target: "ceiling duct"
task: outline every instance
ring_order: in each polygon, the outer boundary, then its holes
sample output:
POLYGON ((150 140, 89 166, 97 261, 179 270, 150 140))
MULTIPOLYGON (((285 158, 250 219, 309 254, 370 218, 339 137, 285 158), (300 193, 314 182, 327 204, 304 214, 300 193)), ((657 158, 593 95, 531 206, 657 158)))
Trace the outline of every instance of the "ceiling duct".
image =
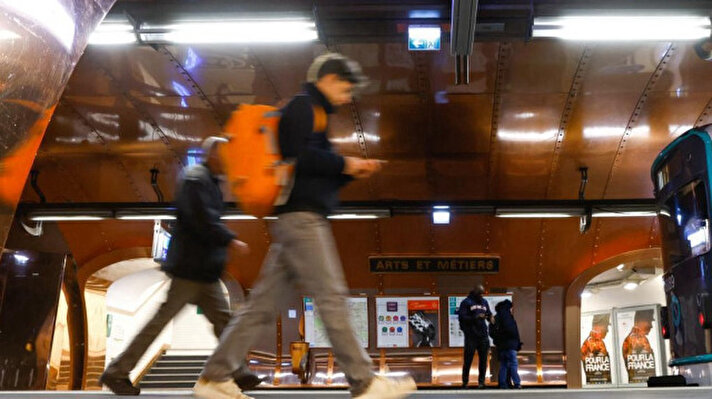
POLYGON ((451 54, 456 58, 455 85, 469 84, 470 68, 470 57, 474 43, 477 14, 478 0, 452 0, 451 27, 451 54))

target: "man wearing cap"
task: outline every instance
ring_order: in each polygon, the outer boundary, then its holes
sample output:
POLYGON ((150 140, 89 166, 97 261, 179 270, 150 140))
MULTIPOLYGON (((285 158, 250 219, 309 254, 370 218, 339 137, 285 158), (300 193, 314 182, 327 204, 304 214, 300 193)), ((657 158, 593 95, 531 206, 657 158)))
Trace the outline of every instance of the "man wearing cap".
MULTIPOLYGON (((117 395, 139 395, 140 389, 132 385, 129 374, 141 357, 167 324, 187 303, 198 305, 213 325, 215 335, 219 337, 230 318, 229 306, 223 294, 220 279, 224 269, 229 247, 233 248, 240 254, 246 254, 249 250, 247 244, 236 239, 236 235, 225 226, 220 219, 224 209, 223 197, 219 184, 219 176, 223 174, 223 168, 216 147, 226 139, 211 137, 203 142, 204 163, 186 167, 183 172, 176 191, 177 218, 168 250, 166 261, 161 268, 170 278, 170 287, 165 300, 153 317, 133 339, 124 351, 111 362, 99 380, 117 395)), ((233 376, 244 389, 253 388, 262 381, 250 372, 241 361, 233 376)))
POLYGON ((279 128, 279 144, 283 158, 296 160, 296 170, 293 188, 287 202, 276 210, 278 218, 272 228, 273 241, 256 282, 246 305, 236 312, 222 336, 219 345, 207 362, 204 370, 194 389, 194 396, 209 399, 247 399, 230 377, 263 329, 274 324, 281 297, 288 287, 296 284, 308 295, 314 298, 340 368, 349 382, 352 397, 362 399, 402 399, 416 388, 411 377, 398 380, 374 375, 372 361, 361 346, 352 327, 346 303, 347 288, 331 228, 327 218, 337 205, 339 189, 354 178, 367 178, 379 170, 381 166, 379 161, 340 156, 334 151, 328 139, 326 124, 319 126, 317 116, 322 110, 327 114, 333 113, 337 107, 351 102, 354 89, 365 82, 360 66, 355 62, 339 54, 329 53, 316 58, 309 69, 304 91, 293 98, 283 110, 279 128))

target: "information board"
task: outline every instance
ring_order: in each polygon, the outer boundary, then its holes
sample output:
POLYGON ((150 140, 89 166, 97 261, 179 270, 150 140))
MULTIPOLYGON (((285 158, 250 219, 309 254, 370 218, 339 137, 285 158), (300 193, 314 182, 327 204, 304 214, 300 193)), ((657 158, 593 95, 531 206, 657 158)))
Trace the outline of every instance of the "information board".
MULTIPOLYGON (((330 348, 331 344, 326 333, 323 322, 318 312, 315 304, 312 298, 308 297, 303 298, 305 329, 305 339, 312 348, 330 348)), ((369 344, 369 330, 368 297, 349 297, 347 300, 347 305, 349 309, 351 322, 355 330, 357 337, 363 348, 368 348, 369 344)))
POLYGON ((405 348, 440 347, 440 332, 439 319, 440 301, 439 297, 422 296, 424 297, 382 297, 376 298, 376 314, 377 348, 405 348))

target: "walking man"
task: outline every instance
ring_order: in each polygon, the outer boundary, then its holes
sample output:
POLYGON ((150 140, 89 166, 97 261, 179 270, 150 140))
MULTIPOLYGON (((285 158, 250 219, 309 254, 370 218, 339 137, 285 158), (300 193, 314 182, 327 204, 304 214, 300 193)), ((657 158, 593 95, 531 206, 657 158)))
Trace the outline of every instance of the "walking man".
POLYGON ((399 380, 374 376, 373 363, 358 341, 350 321, 346 301, 347 288, 330 224, 326 218, 337 206, 339 189, 354 178, 367 178, 382 168, 379 161, 344 157, 333 151, 327 136, 328 127, 317 124, 317 109, 331 115, 337 106, 351 103, 353 90, 366 80, 357 63, 339 54, 330 53, 318 57, 309 68, 304 92, 294 97, 283 110, 279 128, 279 145, 284 159, 296 159, 295 181, 289 199, 276 210, 278 218, 272 229, 273 242, 262 267, 260 275, 245 306, 238 310, 221 337, 220 343, 207 362, 201 377, 194 387, 195 397, 210 399, 248 399, 233 382, 230 376, 240 363, 263 328, 274 323, 280 298, 288 286, 297 285, 308 295, 313 297, 322 319, 340 369, 344 371, 350 386, 352 397, 362 399, 396 399, 405 397, 416 388, 414 382, 410 377, 399 380))
POLYGON ((477 285, 461 303, 458 312, 458 319, 460 324, 460 328, 463 332, 465 336, 465 343, 462 376, 463 389, 468 386, 470 370, 473 360, 475 352, 477 352, 479 361, 478 388, 484 389, 490 343, 489 339, 487 322, 491 320, 492 314, 487 300, 483 298, 484 291, 484 287, 477 285))
MULTIPOLYGON (((171 279, 170 287, 165 301, 154 316, 133 339, 124 351, 109 364, 99 381, 117 395, 138 395, 141 389, 132 385, 129 374, 141 357, 167 324, 188 303, 200 306, 213 326, 215 334, 218 338, 230 319, 229 305, 223 294, 219 279, 223 273, 229 246, 242 255, 249 251, 247 244, 236 239, 236 235, 227 228, 220 219, 224 209, 223 197, 219 184, 219 176, 224 172, 216 147, 226 139, 211 137, 203 142, 205 160, 203 164, 186 167, 178 184, 176 195, 177 219, 168 250, 166 262, 161 266, 171 279)), ((250 371, 241 360, 234 375, 240 385, 245 389, 252 389, 262 381, 250 371)))

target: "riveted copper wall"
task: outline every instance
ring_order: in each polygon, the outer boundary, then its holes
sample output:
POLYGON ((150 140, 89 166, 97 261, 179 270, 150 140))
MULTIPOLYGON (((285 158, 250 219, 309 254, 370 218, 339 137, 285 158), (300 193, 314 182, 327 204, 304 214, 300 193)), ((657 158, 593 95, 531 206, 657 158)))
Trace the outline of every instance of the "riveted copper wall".
POLYGON ((90 34, 108 11, 115 0, 51 0, 38 7, 30 2, 3 2, 0 6, 0 27, 2 34, 0 41, 0 114, 2 129, 0 133, 0 248, 4 246, 17 202, 20 198, 26 179, 51 117, 73 69, 83 52, 90 34))

